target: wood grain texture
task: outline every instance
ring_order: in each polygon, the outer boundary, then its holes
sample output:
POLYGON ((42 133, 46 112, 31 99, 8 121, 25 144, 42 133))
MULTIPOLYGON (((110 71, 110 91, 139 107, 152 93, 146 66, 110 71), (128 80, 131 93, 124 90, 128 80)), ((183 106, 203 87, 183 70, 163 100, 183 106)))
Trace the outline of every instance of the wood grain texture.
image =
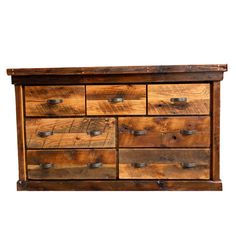
POLYGON ((210 83, 206 84, 166 84, 152 85, 148 85, 148 114, 151 115, 194 115, 206 115, 210 113, 210 83), (178 103, 171 101, 171 98, 186 98, 187 100, 186 102, 178 103))
POLYGON ((27 150, 27 160, 28 178, 31 179, 96 179, 116 179, 116 150, 112 149, 83 149, 79 150, 75 149, 70 150, 27 150), (102 166, 97 168, 91 168, 89 165, 93 163, 102 163, 102 166), (52 165, 52 167, 47 169, 42 168, 43 165, 48 163, 52 165))
POLYGON ((193 116, 189 117, 118 117, 119 135, 119 146, 122 147, 210 147, 210 117, 206 116, 193 116), (195 132, 191 135, 187 135, 181 134, 182 130, 191 130, 195 132), (140 131, 145 133, 142 135, 135 135, 135 133, 140 131))
POLYGON ((146 85, 101 85, 97 86, 86 86, 87 110, 87 114, 90 115, 139 115, 146 114, 146 85), (124 100, 116 103, 112 101, 117 98, 121 98, 124 100))
POLYGON ((210 179, 210 149, 119 149, 119 178, 122 179, 210 179), (138 163, 145 163, 145 167, 141 168, 136 168, 134 165, 138 163), (189 165, 193 165, 190 169, 185 167, 189 165))
POLYGON ((26 116, 66 116, 81 115, 85 115, 85 86, 25 86, 25 98, 26 116), (62 103, 56 104, 51 104, 47 101, 51 99, 60 99, 62 103))
POLYGON ((26 118, 26 136, 27 148, 90 148, 101 147, 99 148, 108 147, 115 147, 115 118, 50 118, 49 119, 43 118, 26 118), (39 132, 46 132, 49 131, 53 133, 47 137, 40 137, 39 132), (102 133, 96 136, 91 135, 91 131, 97 131, 102 133))

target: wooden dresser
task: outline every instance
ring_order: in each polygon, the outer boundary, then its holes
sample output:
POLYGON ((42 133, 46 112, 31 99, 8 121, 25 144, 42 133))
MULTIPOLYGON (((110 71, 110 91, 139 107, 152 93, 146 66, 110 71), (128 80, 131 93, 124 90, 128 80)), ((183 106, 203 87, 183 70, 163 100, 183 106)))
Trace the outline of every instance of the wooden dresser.
POLYGON ((220 121, 220 82, 223 78, 223 72, 227 70, 227 65, 179 65, 177 66, 153 66, 62 68, 8 69, 7 74, 12 76, 12 82, 15 86, 17 122, 19 173, 18 190, 222 190, 222 185, 219 173, 219 143, 220 121))

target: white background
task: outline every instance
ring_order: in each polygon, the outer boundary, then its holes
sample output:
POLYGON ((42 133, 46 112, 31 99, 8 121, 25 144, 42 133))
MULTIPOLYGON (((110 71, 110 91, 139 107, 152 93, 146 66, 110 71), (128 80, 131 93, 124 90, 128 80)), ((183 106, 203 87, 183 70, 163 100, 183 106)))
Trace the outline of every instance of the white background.
POLYGON ((178 0, 152 1, 108 0, 86 1, 14 0, 0 0, 0 146, 0 235, 35 235, 103 235, 179 235, 236 235, 236 210, 235 171, 236 163, 235 146, 236 140, 235 125, 236 47, 235 26, 236 18, 234 1, 212 1, 208 0, 188 1, 178 0), (192 64, 229 63, 229 69, 222 84, 221 145, 221 175, 224 185, 224 192, 16 192, 17 168, 17 150, 15 114, 14 88, 6 72, 6 68, 29 67, 103 66, 132 65, 192 64))

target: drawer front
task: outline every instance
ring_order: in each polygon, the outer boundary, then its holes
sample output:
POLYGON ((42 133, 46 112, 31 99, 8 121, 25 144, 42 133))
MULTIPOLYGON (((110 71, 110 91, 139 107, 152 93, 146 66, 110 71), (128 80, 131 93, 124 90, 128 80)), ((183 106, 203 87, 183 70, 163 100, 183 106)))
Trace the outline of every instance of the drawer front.
POLYGON ((28 178, 31 179, 112 179, 116 178, 116 151, 111 149, 87 149, 76 150, 27 150, 27 162, 28 178))
POLYGON ((26 140, 27 148, 78 148, 111 147, 115 147, 115 118, 52 118, 26 118, 26 140))
POLYGON ((210 149, 143 149, 120 149, 119 152, 119 178, 124 179, 210 179, 210 149))
POLYGON ((160 84, 158 85, 148 85, 148 114, 151 115, 169 115, 167 114, 176 115, 185 114, 189 115, 200 114, 210 114, 210 84, 160 84))
POLYGON ((85 115, 85 86, 25 86, 25 102, 26 116, 64 116, 81 115, 85 115))
POLYGON ((204 116, 192 116, 190 117, 122 117, 118 118, 119 132, 119 146, 122 147, 210 147, 210 117, 204 116))
POLYGON ((106 85, 102 86, 86 86, 87 111, 87 115, 139 115, 146 114, 146 85, 106 85))

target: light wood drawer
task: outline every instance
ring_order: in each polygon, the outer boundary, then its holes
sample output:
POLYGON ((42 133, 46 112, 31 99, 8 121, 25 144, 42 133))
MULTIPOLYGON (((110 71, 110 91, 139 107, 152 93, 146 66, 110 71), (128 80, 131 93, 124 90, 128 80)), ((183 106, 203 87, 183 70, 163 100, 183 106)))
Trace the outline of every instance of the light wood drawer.
POLYGON ((28 178, 31 179, 112 179, 116 178, 116 151, 113 149, 83 149, 79 150, 73 149, 67 150, 27 150, 27 162, 28 178))
POLYGON ((119 135, 119 146, 122 147, 210 147, 210 117, 206 116, 177 117, 169 117, 118 117, 119 135))
POLYGON ((81 115, 85 115, 85 86, 25 86, 25 102, 26 116, 64 116, 81 115))
POLYGON ((101 85, 97 86, 86 86, 87 111, 87 115, 139 115, 146 114, 146 85, 101 85))
POLYGON ((78 148, 111 147, 115 147, 115 118, 26 118, 26 142, 27 148, 78 148))
POLYGON ((119 178, 124 179, 210 179, 210 149, 120 149, 119 152, 119 178))
POLYGON ((168 84, 148 85, 148 115, 167 115, 169 114, 174 115, 178 115, 182 114, 191 115, 198 114, 196 115, 206 114, 210 114, 210 84, 168 84))

